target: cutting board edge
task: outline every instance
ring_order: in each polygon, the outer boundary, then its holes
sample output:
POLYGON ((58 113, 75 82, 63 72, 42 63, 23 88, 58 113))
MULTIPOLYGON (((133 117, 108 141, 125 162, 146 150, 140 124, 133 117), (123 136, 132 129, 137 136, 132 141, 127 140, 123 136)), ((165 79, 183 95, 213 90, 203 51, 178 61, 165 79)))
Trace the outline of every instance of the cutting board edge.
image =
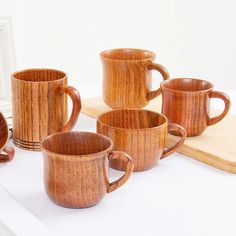
POLYGON ((232 162, 221 158, 215 155, 210 154, 199 150, 198 153, 195 152, 193 148, 188 146, 184 144, 181 148, 176 151, 190 158, 205 164, 211 167, 213 167, 232 174, 236 174, 236 162, 232 162))

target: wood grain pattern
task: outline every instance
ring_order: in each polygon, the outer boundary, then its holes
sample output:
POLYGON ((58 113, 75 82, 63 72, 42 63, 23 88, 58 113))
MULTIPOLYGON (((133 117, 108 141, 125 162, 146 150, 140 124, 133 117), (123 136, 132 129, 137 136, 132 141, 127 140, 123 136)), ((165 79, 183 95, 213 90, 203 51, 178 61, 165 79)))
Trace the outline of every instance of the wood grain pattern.
MULTIPOLYGON (((114 149, 123 151, 129 154, 134 162, 134 171, 142 171, 150 169, 157 165, 158 161, 163 158, 168 156, 178 149, 183 143, 186 136, 185 130, 181 126, 174 124, 169 124, 169 129, 177 131, 181 133, 182 137, 173 147, 165 150, 168 127, 168 123, 166 117, 158 113, 146 110, 132 109, 121 109, 117 110, 113 110, 100 115, 97 120, 97 132, 107 136, 112 139, 114 145, 114 149)), ((111 162, 111 167, 118 170, 125 170, 125 166, 123 160, 115 160, 111 162)))
POLYGON ((127 181, 133 170, 133 163, 130 157, 125 152, 112 151, 112 141, 107 137, 95 133, 74 131, 54 134, 46 138, 42 143, 42 151, 44 158, 44 178, 45 188, 48 195, 56 204, 70 208, 81 208, 93 206, 99 202, 106 194, 115 190, 121 186, 127 181), (108 160, 118 160, 120 159, 125 163, 126 171, 124 175, 119 179, 109 184, 108 173, 108 160))
POLYGON ((7 122, 3 114, 0 111, 0 163, 4 163, 8 162, 12 160, 15 154, 15 152, 12 146, 9 144, 8 143, 9 138, 7 137, 9 136, 8 131, 8 127, 7 122))
POLYGON ((100 57, 102 61, 103 69, 103 98, 105 103, 109 106, 113 108, 141 108, 148 104, 150 100, 156 97, 161 93, 160 88, 154 91, 151 91, 151 70, 155 70, 159 71, 162 76, 163 80, 169 79, 169 73, 162 65, 153 63, 155 57, 154 53, 146 50, 136 49, 131 49, 125 48, 123 49, 117 49, 107 50, 100 53, 100 57))
MULTIPOLYGON (((224 171, 232 173, 236 173, 236 145, 235 147, 236 133, 234 127, 235 127, 236 115, 234 114, 228 114, 222 121, 213 126, 209 126, 200 136, 192 137, 187 137, 183 145, 177 151, 187 156, 206 164, 224 171)), ((82 101, 82 113, 86 114, 94 118, 96 118, 103 113, 112 110, 103 101, 102 97, 93 97, 95 98, 86 99, 82 101)), ((160 96, 151 101, 146 108, 147 109, 159 112, 161 112, 162 100, 160 96)), ((178 138, 177 136, 169 135, 167 145, 168 147, 174 144, 178 138)), ((217 109, 210 109, 211 116, 216 115, 220 113, 217 109)))
POLYGON ((13 116, 13 138, 14 144, 21 148, 32 150, 40 150, 40 141, 51 134, 72 129, 76 122, 81 108, 81 104, 79 92, 71 86, 67 86, 67 76, 64 72, 51 69, 31 69, 17 72, 12 75, 12 94, 13 116), (72 113, 68 123, 67 112, 67 94, 71 97, 73 105, 72 113))
MULTIPOLYGON (((162 95, 162 113, 167 116, 169 122, 173 122, 179 124, 185 128, 187 132, 187 136, 196 136, 201 134, 207 127, 207 126, 215 124, 224 118, 228 112, 230 107, 230 101, 229 97, 225 94, 217 91, 213 91, 213 86, 210 82, 198 79, 184 78, 179 79, 174 79, 167 81, 161 83, 162 95), (221 98, 225 104, 225 108, 221 115, 211 118, 209 116, 209 109, 210 98, 221 98)), ((173 131, 172 134, 176 135, 177 133, 173 131)))

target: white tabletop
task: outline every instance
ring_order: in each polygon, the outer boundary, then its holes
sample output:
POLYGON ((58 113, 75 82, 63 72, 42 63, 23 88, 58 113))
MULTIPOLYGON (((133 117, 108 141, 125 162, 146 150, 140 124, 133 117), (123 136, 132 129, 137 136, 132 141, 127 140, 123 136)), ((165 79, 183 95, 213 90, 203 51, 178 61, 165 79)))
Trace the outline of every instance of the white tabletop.
MULTIPOLYGON (((43 183, 43 167, 42 156, 40 152, 29 152, 15 147, 16 155, 13 161, 4 165, 0 165, 0 184, 7 188, 17 201, 25 207, 53 232, 59 235, 94 235, 98 236, 113 235, 140 235, 182 236, 225 235, 230 236, 235 234, 236 204, 236 175, 227 173, 208 166, 192 159, 176 153, 168 158, 161 160, 156 168, 145 172, 134 173, 127 183, 116 191, 106 195, 104 199, 97 205, 93 207, 85 209, 67 209, 56 205, 50 201, 45 193, 43 183)), ((95 131, 95 119, 93 119, 81 114, 75 130, 95 131)), ((121 172, 110 170, 111 179, 117 178, 121 172)), ((235 102, 235 96, 232 92, 232 97, 235 102)), ((235 110, 235 103, 232 110, 235 110)))

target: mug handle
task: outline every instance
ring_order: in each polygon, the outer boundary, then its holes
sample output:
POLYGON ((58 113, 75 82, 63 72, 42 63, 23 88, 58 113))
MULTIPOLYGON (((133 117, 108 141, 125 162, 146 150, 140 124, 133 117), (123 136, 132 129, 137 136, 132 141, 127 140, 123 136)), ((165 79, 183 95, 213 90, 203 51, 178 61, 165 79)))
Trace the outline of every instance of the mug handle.
POLYGON ((3 152, 7 153, 5 154, 0 154, 0 163, 4 163, 8 162, 12 160, 15 154, 15 151, 13 147, 9 144, 7 144, 3 150, 3 152))
POLYGON ((81 101, 79 92, 74 87, 65 85, 61 85, 59 88, 59 92, 62 94, 63 93, 65 93, 70 96, 70 97, 72 101, 73 106, 72 111, 70 118, 66 124, 62 126, 62 132, 68 131, 72 129, 75 125, 77 120, 82 106, 81 105, 81 101))
POLYGON ((113 182, 108 184, 107 191, 109 193, 115 190, 123 185, 128 179, 133 171, 134 165, 132 160, 130 156, 124 152, 120 151, 113 151, 109 154, 108 158, 109 162, 110 160, 119 159, 120 159, 125 162, 126 162, 126 171, 124 175, 119 179, 113 182))
MULTIPOLYGON (((165 80, 169 79, 169 73, 165 67, 159 64, 153 63, 154 62, 149 62, 147 66, 148 70, 154 70, 158 71, 162 76, 164 81, 165 80)), ((158 96, 161 92, 161 88, 158 89, 153 91, 148 92, 147 96, 147 100, 149 101, 153 99, 158 96)))
POLYGON ((223 119, 227 114, 229 112, 230 106, 230 99, 227 94, 224 93, 219 91, 213 91, 209 94, 209 98, 218 98, 223 100, 225 104, 225 106, 224 110, 220 115, 213 117, 209 119, 207 124, 209 125, 207 126, 213 125, 217 123, 223 119))
POLYGON ((181 126, 175 123, 170 123, 168 126, 168 132, 171 131, 176 131, 180 132, 181 136, 180 134, 181 138, 178 140, 179 141, 172 146, 173 147, 167 148, 167 149, 163 151, 163 154, 161 158, 162 159, 166 157, 167 157, 173 153, 179 148, 181 147, 185 140, 187 133, 185 129, 181 126))

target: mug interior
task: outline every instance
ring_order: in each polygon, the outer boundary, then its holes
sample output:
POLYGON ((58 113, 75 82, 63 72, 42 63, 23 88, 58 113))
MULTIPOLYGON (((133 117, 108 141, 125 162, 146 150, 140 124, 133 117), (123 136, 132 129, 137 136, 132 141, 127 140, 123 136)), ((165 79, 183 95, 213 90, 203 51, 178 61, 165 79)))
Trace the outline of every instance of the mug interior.
POLYGON ((0 150, 5 147, 6 144, 8 140, 8 126, 6 121, 2 113, 0 113, 0 150))
POLYGON ((186 91, 191 92, 208 90, 212 88, 214 86, 210 82, 203 80, 188 78, 177 78, 175 79, 167 80, 163 82, 162 83, 162 87, 172 90, 181 91, 186 91))
POLYGON ((124 129, 146 129, 158 127, 166 123, 167 121, 166 117, 161 114, 153 112, 148 110, 130 109, 120 109, 118 110, 113 110, 109 112, 105 113, 104 113, 98 117, 98 121, 103 124, 107 126, 124 129))
POLYGON ((79 132, 73 131, 75 132, 67 132, 54 134, 46 138, 42 143, 42 147, 46 150, 55 153, 65 155, 88 155, 97 153, 102 152, 112 147, 112 144, 109 138, 107 138, 104 136, 99 134, 87 132, 79 132))
POLYGON ((66 77, 66 74, 63 72, 58 70, 50 69, 27 69, 29 70, 25 70, 17 72, 16 71, 13 75, 13 78, 24 81, 35 82, 45 82, 58 80, 62 79, 66 77))
POLYGON ((145 50, 139 49, 133 49, 125 48, 123 49, 112 49, 104 51, 100 54, 102 58, 117 60, 150 60, 155 58, 155 54, 153 52, 145 50))

